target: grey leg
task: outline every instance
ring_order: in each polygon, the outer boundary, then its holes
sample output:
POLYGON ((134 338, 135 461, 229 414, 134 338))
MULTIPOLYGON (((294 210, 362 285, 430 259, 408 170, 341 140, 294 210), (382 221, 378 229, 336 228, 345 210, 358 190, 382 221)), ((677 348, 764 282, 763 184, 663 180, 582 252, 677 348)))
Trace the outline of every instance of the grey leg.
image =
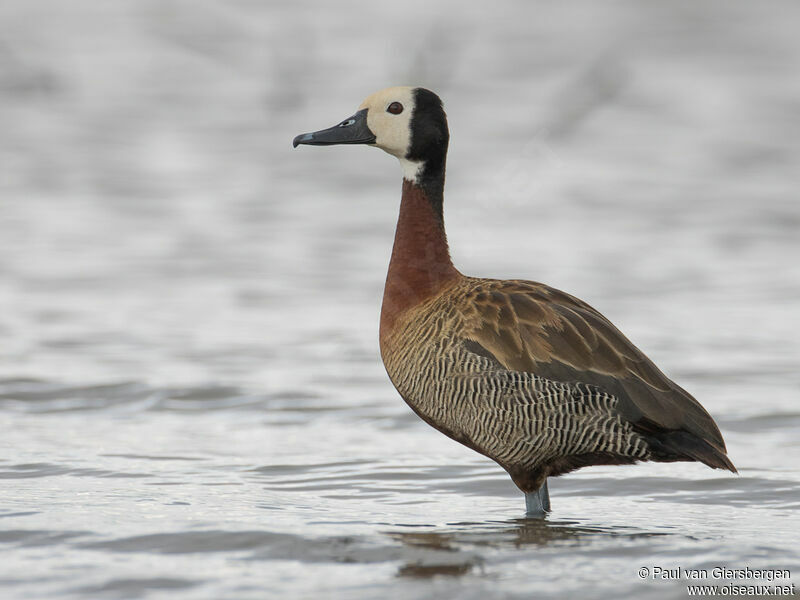
POLYGON ((544 517, 551 509, 548 488, 546 478, 544 482, 537 491, 525 493, 526 505, 526 517, 544 517))

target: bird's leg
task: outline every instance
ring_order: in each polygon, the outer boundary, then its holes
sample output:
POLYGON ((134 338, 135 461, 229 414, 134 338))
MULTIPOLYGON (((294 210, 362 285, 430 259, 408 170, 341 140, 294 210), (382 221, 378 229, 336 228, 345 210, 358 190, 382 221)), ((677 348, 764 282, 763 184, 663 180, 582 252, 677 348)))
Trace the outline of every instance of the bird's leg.
POLYGON ((546 478, 539 489, 535 491, 525 493, 526 507, 526 517, 536 517, 540 518, 545 516, 551 509, 548 488, 546 478))

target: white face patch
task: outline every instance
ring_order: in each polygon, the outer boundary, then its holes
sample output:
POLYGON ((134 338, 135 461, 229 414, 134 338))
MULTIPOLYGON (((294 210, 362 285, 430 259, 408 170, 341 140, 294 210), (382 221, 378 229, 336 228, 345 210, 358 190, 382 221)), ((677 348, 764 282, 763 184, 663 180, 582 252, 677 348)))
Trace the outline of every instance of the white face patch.
POLYGON ((367 124, 369 128, 376 137, 375 145, 399 159, 403 168, 405 178, 415 182, 422 163, 418 161, 410 161, 406 159, 411 141, 411 118, 414 108, 414 100, 413 87, 391 87, 372 94, 360 105, 359 110, 367 108, 367 124), (402 107, 402 112, 394 114, 387 109, 394 103, 399 103, 402 107))

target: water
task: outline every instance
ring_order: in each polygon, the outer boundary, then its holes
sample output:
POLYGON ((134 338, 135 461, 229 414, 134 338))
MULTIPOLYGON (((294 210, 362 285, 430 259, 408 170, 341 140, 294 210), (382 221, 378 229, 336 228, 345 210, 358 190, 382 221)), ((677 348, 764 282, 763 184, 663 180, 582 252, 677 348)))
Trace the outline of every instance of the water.
POLYGON ((794 30, 800 11, 795 3, 680 2, 667 5, 517 2, 506 9, 412 2, 385 6, 364 3, 70 2, 6 0, 0 8, 0 475, 0 588, 3 598, 375 598, 686 597, 687 580, 640 579, 639 568, 787 568, 798 583, 800 383, 800 206, 797 201, 800 127, 800 48, 794 30), (388 84, 426 84, 444 96, 452 131, 445 218, 456 265, 471 275, 532 278, 568 290, 598 307, 716 417, 740 476, 688 464, 590 468, 550 482, 553 513, 545 522, 523 519, 524 499, 500 468, 426 427, 399 399, 385 376, 377 351, 378 311, 398 203, 400 170, 386 154, 364 148, 290 148, 293 135, 333 124, 352 113, 364 96, 388 84))

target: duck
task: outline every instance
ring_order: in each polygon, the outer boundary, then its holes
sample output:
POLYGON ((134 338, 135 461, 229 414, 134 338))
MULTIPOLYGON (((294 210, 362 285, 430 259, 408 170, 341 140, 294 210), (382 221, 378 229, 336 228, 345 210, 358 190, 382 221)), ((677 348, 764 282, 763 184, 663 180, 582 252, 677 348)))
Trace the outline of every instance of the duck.
POLYGON ((368 96, 353 115, 329 128, 296 136, 292 147, 361 144, 379 148, 399 159, 403 175, 400 208, 382 302, 379 333, 380 354, 388 375, 400 396, 421 419, 445 435, 498 463, 525 495, 526 517, 544 518, 551 509, 547 480, 591 465, 618 465, 642 462, 700 462, 712 468, 737 472, 716 422, 693 396, 670 379, 599 311, 575 296, 536 281, 495 279, 465 276, 452 264, 445 230, 443 204, 449 126, 441 98, 424 87, 403 86, 384 89, 368 96))

